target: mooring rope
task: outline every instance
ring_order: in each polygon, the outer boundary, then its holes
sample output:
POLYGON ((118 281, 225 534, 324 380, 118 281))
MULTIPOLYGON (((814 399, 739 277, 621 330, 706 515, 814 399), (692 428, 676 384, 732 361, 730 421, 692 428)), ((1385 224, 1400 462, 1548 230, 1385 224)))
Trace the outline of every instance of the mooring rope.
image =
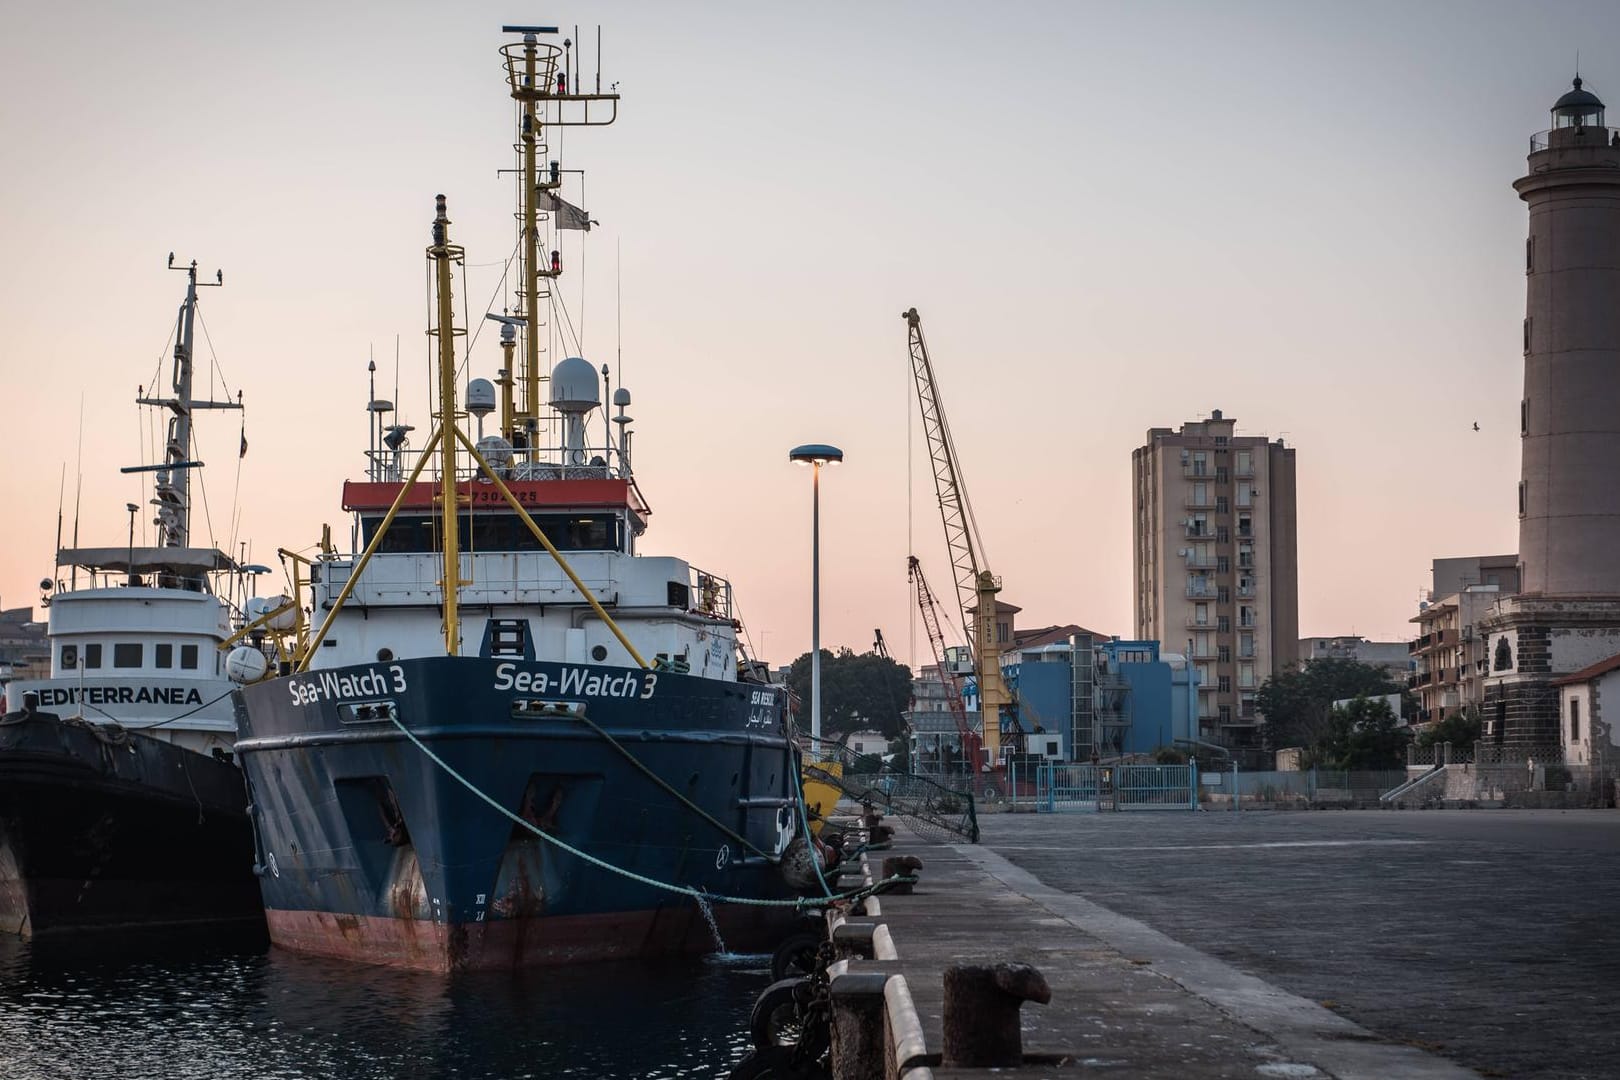
POLYGON ((766 853, 741 835, 714 817, 671 785, 641 761, 604 729, 584 715, 579 714, 576 718, 590 728, 629 761, 633 766, 694 813, 712 825, 723 834, 747 850, 774 864, 780 862, 780 857, 766 853))
POLYGON ((661 881, 615 865, 575 847, 550 834, 504 806, 473 783, 431 749, 396 717, 390 717, 391 722, 430 760, 468 790, 505 817, 550 844, 591 865, 650 887, 704 901, 763 907, 791 907, 797 909, 826 906, 830 903, 863 899, 890 885, 916 883, 915 875, 897 874, 850 892, 818 898, 775 899, 727 896, 692 887, 661 881))

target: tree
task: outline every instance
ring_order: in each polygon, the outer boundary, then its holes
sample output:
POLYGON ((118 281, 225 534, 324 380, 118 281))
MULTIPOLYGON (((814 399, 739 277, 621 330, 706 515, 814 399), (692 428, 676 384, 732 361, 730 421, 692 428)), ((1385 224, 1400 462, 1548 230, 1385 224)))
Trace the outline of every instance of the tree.
MULTIPOLYGON (((834 653, 825 649, 821 650, 821 682, 823 735, 832 737, 869 727, 892 739, 900 735, 903 725, 902 713, 907 708, 911 694, 911 673, 908 667, 874 653, 857 654, 845 646, 834 653)), ((793 662, 788 677, 788 687, 803 703, 807 714, 810 703, 810 678, 811 654, 807 652, 793 662)))
POLYGON ((1426 728, 1418 736, 1418 746, 1426 748, 1442 742, 1458 747, 1472 748, 1481 737, 1483 728, 1478 706, 1468 705, 1426 728))
POLYGON ((1330 737, 1332 702, 1362 695, 1371 697, 1402 692, 1383 668, 1347 659, 1323 658, 1271 676, 1260 686, 1255 703, 1264 720, 1263 734, 1267 748, 1271 750, 1295 746, 1307 748, 1321 744, 1330 737))
POLYGON ((1363 771, 1397 769, 1404 765, 1406 747, 1411 738, 1410 733, 1398 727, 1398 719, 1386 700, 1360 694, 1345 705, 1331 710, 1329 722, 1329 738, 1316 747, 1316 763, 1344 771, 1363 771))

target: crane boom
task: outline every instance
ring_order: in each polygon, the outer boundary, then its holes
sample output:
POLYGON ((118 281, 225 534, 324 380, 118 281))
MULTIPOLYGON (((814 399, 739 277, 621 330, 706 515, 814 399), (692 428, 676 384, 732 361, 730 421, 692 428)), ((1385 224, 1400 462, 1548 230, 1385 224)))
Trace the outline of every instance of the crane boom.
POLYGON ((970 626, 982 720, 983 739, 992 768, 1000 762, 1000 710, 1012 701, 1001 675, 999 644, 996 640, 996 597, 1001 584, 985 565, 983 545, 961 475, 958 457, 916 309, 912 307, 902 314, 908 325, 908 344, 926 442, 942 517, 964 629, 970 626))
POLYGON ((980 737, 972 728, 967 716, 956 674, 947 661, 944 637, 935 599, 927 584, 917 557, 909 556, 908 574, 915 587, 917 599, 936 664, 947 691, 948 707, 957 725, 964 761, 968 763, 969 774, 976 774, 979 766, 980 737))

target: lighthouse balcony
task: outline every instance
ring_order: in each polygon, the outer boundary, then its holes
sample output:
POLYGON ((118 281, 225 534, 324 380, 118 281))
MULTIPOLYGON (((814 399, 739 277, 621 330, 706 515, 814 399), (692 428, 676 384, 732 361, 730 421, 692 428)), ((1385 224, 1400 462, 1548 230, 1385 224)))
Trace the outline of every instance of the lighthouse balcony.
POLYGON ((1535 153, 1554 149, 1577 148, 1608 148, 1616 151, 1620 156, 1620 128, 1598 125, 1559 127, 1535 133, 1530 140, 1530 153, 1535 153))

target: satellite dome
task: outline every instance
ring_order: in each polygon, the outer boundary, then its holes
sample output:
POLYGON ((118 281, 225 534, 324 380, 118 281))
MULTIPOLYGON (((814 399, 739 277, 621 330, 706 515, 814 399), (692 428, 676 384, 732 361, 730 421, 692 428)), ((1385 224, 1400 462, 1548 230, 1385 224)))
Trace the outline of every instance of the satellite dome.
POLYGON ((496 409, 496 389, 488 379, 478 378, 470 381, 467 387, 466 398, 468 411, 477 416, 487 415, 496 409))
POLYGON ((620 407, 628 407, 632 402, 631 394, 625 387, 621 386, 614 391, 613 400, 614 405, 620 407))
POLYGON ((551 404, 563 412, 585 412, 597 406, 600 401, 600 388, 599 375, 589 362, 579 357, 568 357, 559 362, 552 371, 550 398, 551 404))
POLYGON ((513 454, 512 444, 499 435, 485 435, 477 441, 476 446, 479 453, 491 466, 498 470, 503 468, 511 461, 513 454))

